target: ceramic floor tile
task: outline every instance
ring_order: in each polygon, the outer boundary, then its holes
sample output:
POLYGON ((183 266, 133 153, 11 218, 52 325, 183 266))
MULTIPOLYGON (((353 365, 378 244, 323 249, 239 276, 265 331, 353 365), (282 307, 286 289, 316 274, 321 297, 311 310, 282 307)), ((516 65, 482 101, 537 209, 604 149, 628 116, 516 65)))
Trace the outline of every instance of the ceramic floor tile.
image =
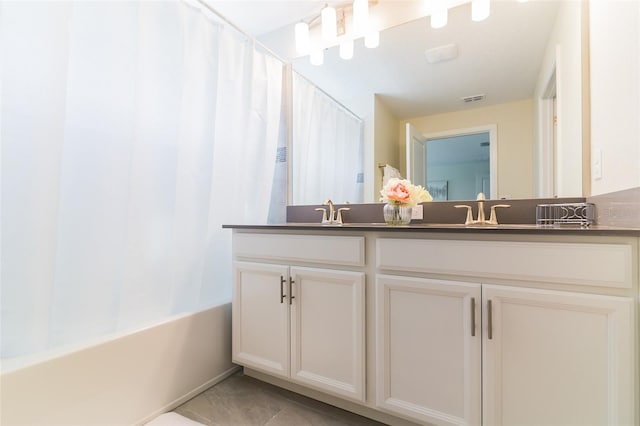
POLYGON ((190 419, 198 422, 201 423, 206 426, 213 426, 211 421, 210 420, 203 417, 198 414, 191 411, 187 409, 182 405, 174 410, 174 412, 190 419))
POLYGON ((345 424, 337 419, 332 418, 313 411, 304 407, 291 407, 283 409, 264 426, 339 426, 345 424))
POLYGON ((293 403, 290 407, 284 409, 280 412, 270 421, 264 426, 356 426, 365 425, 370 426, 383 424, 374 421, 334 407, 314 401, 322 405, 320 406, 312 403, 313 407, 308 404, 293 403))
POLYGON ((341 425, 356 426, 383 425, 374 421, 271 385, 238 373, 183 404, 174 411, 186 417, 209 426, 337 426, 341 425))
POLYGON ((287 405, 286 400, 278 397, 249 381, 243 376, 236 375, 209 389, 198 397, 189 401, 181 407, 185 410, 195 414, 207 420, 208 424, 219 426, 252 425, 264 425, 287 405))
POLYGON ((384 426, 384 424, 373 420, 350 412, 324 403, 290 391, 272 385, 272 392, 276 393, 300 406, 306 407, 320 413, 324 416, 328 416, 340 420, 340 425, 359 426, 384 426))

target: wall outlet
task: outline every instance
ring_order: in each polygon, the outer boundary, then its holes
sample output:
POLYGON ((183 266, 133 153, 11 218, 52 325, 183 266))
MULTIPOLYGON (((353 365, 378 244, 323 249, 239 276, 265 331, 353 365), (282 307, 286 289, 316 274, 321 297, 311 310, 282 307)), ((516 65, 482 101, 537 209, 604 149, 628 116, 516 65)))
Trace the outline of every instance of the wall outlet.
POLYGON ((412 215, 411 219, 415 219, 422 220, 423 218, 423 205, 418 204, 412 208, 412 215))

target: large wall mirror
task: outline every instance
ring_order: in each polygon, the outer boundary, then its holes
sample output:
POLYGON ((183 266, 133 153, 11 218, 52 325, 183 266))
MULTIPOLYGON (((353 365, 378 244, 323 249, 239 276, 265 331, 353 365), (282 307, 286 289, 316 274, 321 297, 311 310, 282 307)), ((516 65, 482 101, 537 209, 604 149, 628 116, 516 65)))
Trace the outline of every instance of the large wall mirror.
MULTIPOLYGON (((487 146, 485 141, 480 141, 487 150, 494 150, 495 182, 491 182, 491 198, 524 198, 583 195, 583 136, 582 132, 583 96, 583 3, 569 0, 517 2, 513 1, 492 1, 490 17, 482 22, 472 22, 470 2, 449 9, 447 26, 432 30, 429 16, 421 16, 384 29, 380 35, 380 47, 367 50, 361 40, 356 40, 354 57, 350 60, 340 59, 337 46, 325 50, 323 66, 311 65, 308 56, 292 60, 293 70, 312 82, 364 121, 364 202, 375 202, 382 182, 380 164, 390 164, 406 175, 408 162, 412 161, 406 150, 407 123, 423 134, 455 133, 456 129, 492 126, 496 128, 496 146, 487 146), (468 101, 477 96, 481 99, 468 101)), ((262 41, 283 56, 290 57, 291 51, 278 51, 278 40, 294 37, 291 29, 264 37, 262 41)), ((450 180, 440 172, 438 182, 450 180)), ((379 2, 370 10, 384 6, 386 2, 379 2)), ((447 194, 456 194, 456 189, 450 187, 447 194)), ((296 134, 291 149, 296 150, 296 134)))

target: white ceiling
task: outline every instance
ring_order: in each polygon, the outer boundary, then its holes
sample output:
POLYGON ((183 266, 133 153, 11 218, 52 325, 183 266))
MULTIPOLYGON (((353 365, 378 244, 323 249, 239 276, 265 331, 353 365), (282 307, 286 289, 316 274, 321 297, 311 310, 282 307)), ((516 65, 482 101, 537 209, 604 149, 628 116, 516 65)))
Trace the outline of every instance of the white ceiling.
MULTIPOLYGON (((397 118, 403 119, 530 98, 533 93, 548 37, 553 25, 559 1, 535 0, 524 3, 502 0, 491 4, 491 16, 483 22, 473 22, 470 18, 470 4, 464 4, 450 9, 448 26, 435 30, 430 28, 429 17, 425 16, 385 30, 381 33, 380 46, 376 49, 366 49, 361 40, 356 40, 354 58, 348 62, 338 58, 337 46, 325 50, 324 66, 311 66, 307 57, 293 59, 294 69, 312 81, 343 104, 358 113, 358 102, 374 93, 379 95, 397 118), (454 60, 433 64, 426 62, 424 50, 455 42, 459 56, 454 60), (485 100, 475 104, 463 104, 461 97, 485 93, 485 100)), ((318 13, 327 2, 301 0, 279 1, 207 0, 210 5, 247 33, 251 34, 284 59, 290 59, 293 51, 293 25, 302 19, 308 19, 318 13)), ((420 1, 379 0, 398 10, 420 1)))

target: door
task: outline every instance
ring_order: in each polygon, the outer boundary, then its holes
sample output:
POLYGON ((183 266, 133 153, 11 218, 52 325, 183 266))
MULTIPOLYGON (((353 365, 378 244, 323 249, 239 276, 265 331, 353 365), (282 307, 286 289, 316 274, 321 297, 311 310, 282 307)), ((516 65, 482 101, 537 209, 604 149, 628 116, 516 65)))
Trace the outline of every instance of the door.
POLYGON ((376 403, 379 408, 425 423, 441 425, 479 425, 481 420, 481 369, 480 284, 474 283, 414 278, 384 275, 378 275, 376 285, 376 345, 376 403))
POLYGON ((293 286, 291 313, 291 378, 296 381, 336 395, 360 401, 365 401, 365 328, 364 293, 365 277, 364 273, 310 268, 291 267, 293 286))
POLYGON ((289 377, 290 354, 289 350, 290 344, 288 284, 289 270, 288 266, 243 262, 235 262, 234 267, 234 276, 232 322, 232 357, 234 362, 283 377, 289 377))
POLYGON ((484 425, 537 425, 633 425, 634 396, 632 367, 635 363, 633 358, 632 299, 627 298, 486 285, 483 289, 485 329, 483 348, 484 425))
POLYGON ((420 133, 418 129, 413 126, 409 123, 406 123, 406 171, 407 179, 417 185, 421 185, 426 188, 427 184, 426 179, 427 173, 426 169, 427 159, 426 138, 420 133))

